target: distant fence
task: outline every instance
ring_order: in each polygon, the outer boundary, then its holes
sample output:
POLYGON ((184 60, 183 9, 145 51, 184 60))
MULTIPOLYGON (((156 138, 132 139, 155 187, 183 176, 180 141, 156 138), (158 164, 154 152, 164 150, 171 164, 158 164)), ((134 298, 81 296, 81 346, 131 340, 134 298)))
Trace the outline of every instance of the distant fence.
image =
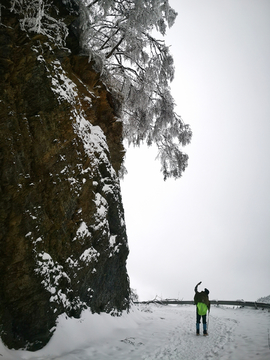
MULTIPOLYGON (((229 305, 245 307, 253 307, 257 309, 258 308, 266 308, 270 309, 270 304, 268 303, 253 302, 249 301, 240 300, 232 301, 214 300, 210 300, 212 306, 213 305, 229 305)), ((155 299, 150 301, 134 302, 136 304, 150 304, 152 303, 164 305, 193 305, 195 301, 190 301, 170 300, 171 299, 159 300, 155 299)))

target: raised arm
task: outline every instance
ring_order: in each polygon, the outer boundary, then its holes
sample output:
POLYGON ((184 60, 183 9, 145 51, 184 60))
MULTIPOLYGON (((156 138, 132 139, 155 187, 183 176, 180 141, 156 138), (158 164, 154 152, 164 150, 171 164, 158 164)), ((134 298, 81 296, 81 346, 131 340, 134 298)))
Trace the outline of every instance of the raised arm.
POLYGON ((195 287, 194 291, 195 291, 196 294, 197 292, 197 290, 198 286, 203 282, 200 281, 195 287))

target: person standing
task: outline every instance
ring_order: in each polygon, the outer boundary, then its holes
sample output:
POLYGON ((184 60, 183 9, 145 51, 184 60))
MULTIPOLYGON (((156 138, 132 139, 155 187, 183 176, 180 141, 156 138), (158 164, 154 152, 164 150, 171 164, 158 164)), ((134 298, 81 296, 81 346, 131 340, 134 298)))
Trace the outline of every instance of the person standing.
POLYGON ((204 291, 198 292, 198 286, 203 282, 199 282, 195 287, 195 291, 194 302, 196 306, 196 334, 199 335, 200 333, 200 322, 202 317, 203 327, 203 335, 208 335, 207 328, 206 318, 207 312, 208 310, 210 313, 210 303, 208 295, 209 295, 209 290, 205 288, 204 291))

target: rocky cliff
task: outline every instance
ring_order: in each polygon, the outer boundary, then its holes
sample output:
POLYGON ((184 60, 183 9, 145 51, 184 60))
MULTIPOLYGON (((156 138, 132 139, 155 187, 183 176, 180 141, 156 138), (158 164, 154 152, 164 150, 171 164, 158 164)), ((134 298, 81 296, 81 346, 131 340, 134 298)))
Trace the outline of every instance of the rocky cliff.
MULTIPOLYGON (((44 32, 22 30, 22 17, 14 5, 15 1, 3 0, 1 4, 0 47, 0 170, 0 327, 1 337, 5 344, 12 348, 26 348, 33 351, 44 346, 52 336, 58 315, 65 312, 69 316, 79 316, 82 309, 89 306, 93 312, 119 312, 129 307, 129 284, 126 268, 126 260, 128 252, 125 224, 118 175, 124 153, 122 142, 122 124, 119 118, 120 104, 105 87, 86 56, 79 55, 78 39, 69 31, 65 42, 56 42, 44 32)), ((76 17, 59 1, 53 1, 55 7, 50 8, 50 16, 56 20, 61 17, 69 30, 76 17)))

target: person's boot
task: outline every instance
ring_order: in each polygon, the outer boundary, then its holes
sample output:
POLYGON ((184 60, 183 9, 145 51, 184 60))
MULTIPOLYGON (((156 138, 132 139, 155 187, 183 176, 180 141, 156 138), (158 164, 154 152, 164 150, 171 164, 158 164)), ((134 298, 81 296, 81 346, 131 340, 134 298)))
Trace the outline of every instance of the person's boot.
POLYGON ((203 324, 203 335, 206 336, 208 335, 207 328, 207 324, 203 324))
POLYGON ((197 336, 200 335, 200 324, 198 323, 196 323, 196 334, 197 336))

